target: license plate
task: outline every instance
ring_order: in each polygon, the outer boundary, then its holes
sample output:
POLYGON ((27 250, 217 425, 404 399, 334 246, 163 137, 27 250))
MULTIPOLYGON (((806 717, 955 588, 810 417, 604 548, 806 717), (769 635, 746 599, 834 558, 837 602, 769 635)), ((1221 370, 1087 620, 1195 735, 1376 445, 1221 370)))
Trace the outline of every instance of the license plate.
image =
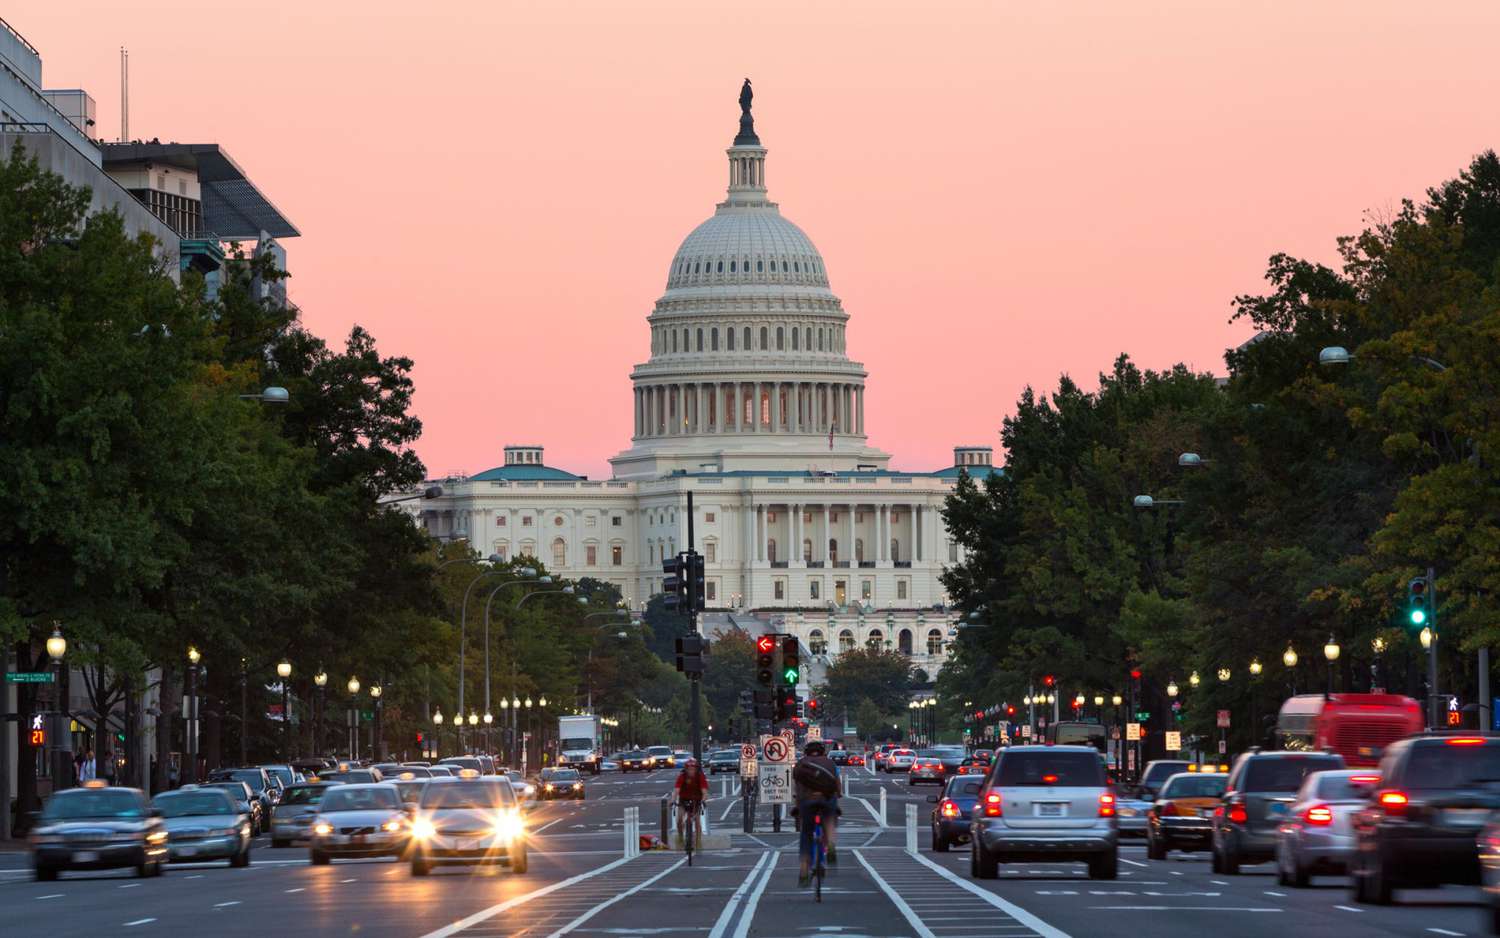
POLYGON ((99 853, 92 851, 79 851, 73 853, 72 858, 73 862, 78 863, 90 863, 99 861, 99 853))
POLYGON ((1267 817, 1279 817, 1287 813, 1288 807, 1285 803, 1277 802, 1271 802, 1267 804, 1267 817))
POLYGON ((1041 817, 1063 817, 1065 814, 1065 805, 1060 803, 1041 803, 1036 805, 1036 816, 1041 817))
POLYGON ((1448 823, 1456 826, 1475 827, 1482 825, 1486 820, 1490 813, 1489 809, 1479 808, 1469 808, 1465 809, 1445 809, 1443 813, 1444 820, 1448 823))
POLYGON ((460 841, 460 849, 469 850, 476 850, 481 848, 482 844, 482 838, 467 838, 460 841))
POLYGON ((179 848, 179 852, 181 856, 188 857, 196 855, 197 851, 197 848, 193 846, 184 846, 179 848))
POLYGON ((1199 816, 1205 818, 1212 818, 1215 814, 1215 808, 1199 808, 1198 811, 1199 816))

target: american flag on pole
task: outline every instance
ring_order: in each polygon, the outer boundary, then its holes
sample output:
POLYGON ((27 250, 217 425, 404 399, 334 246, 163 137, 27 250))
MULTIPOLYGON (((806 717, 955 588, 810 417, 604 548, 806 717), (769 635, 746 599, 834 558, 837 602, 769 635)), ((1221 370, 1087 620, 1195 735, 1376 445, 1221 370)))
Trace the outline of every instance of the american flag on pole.
POLYGON ((829 439, 829 449, 832 450, 834 443, 834 435, 837 428, 837 423, 830 424, 829 439))

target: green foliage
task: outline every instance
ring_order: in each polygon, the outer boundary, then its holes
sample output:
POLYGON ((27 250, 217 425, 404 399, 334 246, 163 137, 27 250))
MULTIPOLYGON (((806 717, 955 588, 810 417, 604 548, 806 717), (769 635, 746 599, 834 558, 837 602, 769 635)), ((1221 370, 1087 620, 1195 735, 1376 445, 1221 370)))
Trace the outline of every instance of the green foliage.
POLYGON ((815 689, 814 694, 830 718, 845 719, 848 714, 855 714, 862 703, 870 701, 880 713, 904 712, 913 684, 912 666, 909 658, 900 652, 876 647, 855 648, 839 655, 827 669, 825 685, 815 689))

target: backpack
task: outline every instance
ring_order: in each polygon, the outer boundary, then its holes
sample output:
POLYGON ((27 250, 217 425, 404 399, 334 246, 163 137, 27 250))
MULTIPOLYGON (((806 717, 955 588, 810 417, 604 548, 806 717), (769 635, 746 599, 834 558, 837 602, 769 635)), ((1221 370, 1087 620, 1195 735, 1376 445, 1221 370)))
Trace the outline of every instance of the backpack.
POLYGON ((832 797, 838 793, 838 784, 835 771, 822 764, 826 759, 821 760, 804 758, 796 764, 792 773, 794 781, 805 788, 832 797))

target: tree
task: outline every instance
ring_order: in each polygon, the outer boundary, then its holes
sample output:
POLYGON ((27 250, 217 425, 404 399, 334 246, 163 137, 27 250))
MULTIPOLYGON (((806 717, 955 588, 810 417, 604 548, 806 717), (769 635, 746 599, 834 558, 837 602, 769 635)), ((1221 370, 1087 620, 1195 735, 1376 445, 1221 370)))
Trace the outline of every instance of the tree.
POLYGON ((842 653, 827 669, 825 684, 815 690, 815 697, 821 701, 829 715, 845 721, 863 701, 871 701, 880 712, 889 713, 905 709, 912 685, 912 667, 909 657, 899 652, 868 646, 842 653))

